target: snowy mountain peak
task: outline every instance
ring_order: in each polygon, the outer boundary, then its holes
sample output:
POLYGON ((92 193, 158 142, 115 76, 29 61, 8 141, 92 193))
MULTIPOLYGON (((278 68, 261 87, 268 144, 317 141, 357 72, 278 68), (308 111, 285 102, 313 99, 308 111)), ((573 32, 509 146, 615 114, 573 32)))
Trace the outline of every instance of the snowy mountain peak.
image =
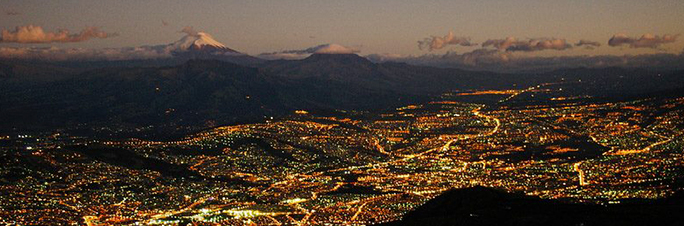
POLYGON ((218 48, 227 48, 225 45, 217 41, 210 35, 206 33, 202 32, 198 32, 197 34, 197 38, 193 43, 194 46, 200 46, 198 47, 205 46, 212 46, 218 48))
POLYGON ((186 35, 186 36, 171 45, 176 52, 186 52, 190 51, 194 52, 199 51, 199 52, 218 53, 240 53, 236 51, 227 47, 223 44, 217 41, 210 35, 204 32, 197 32, 195 33, 186 35))

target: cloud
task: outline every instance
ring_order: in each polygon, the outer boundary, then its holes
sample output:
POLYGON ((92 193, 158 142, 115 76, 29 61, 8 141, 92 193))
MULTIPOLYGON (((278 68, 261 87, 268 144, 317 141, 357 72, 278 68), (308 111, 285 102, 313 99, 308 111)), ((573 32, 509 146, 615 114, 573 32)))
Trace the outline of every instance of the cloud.
POLYGON ((470 43, 470 38, 464 37, 455 37, 451 30, 446 36, 442 37, 433 36, 429 38, 425 38, 424 40, 418 42, 418 46, 420 50, 427 49, 430 51, 444 48, 448 45, 474 46, 478 44, 474 43, 470 43))
POLYGON ((325 44, 301 50, 289 50, 277 52, 265 53, 259 54, 258 57, 265 59, 273 60, 278 59, 302 59, 307 57, 313 54, 351 54, 358 53, 360 50, 353 48, 344 46, 337 44, 325 44))
POLYGON ((447 62, 456 62, 461 65, 466 65, 473 66, 490 64, 495 63, 504 63, 510 61, 512 54, 504 52, 500 52, 496 50, 480 48, 467 53, 459 54, 456 52, 448 52, 440 57, 439 55, 440 60, 447 62))
POLYGON ((448 52, 442 55, 428 54, 420 56, 390 57, 383 57, 375 55, 370 55, 367 57, 375 62, 401 62, 410 64, 428 66, 448 68, 458 68, 470 70, 508 72, 537 71, 546 71, 563 68, 576 68, 580 67, 593 68, 618 67, 633 68, 654 68, 667 70, 674 69, 680 70, 684 68, 684 50, 679 54, 654 54, 632 55, 615 56, 611 55, 587 56, 560 56, 554 57, 530 56, 512 52, 500 51, 496 49, 489 49, 483 48, 460 54, 455 52, 448 52))
POLYGON ((398 60, 400 61, 403 59, 407 58, 407 56, 399 54, 383 53, 381 54, 372 54, 364 56, 366 58, 373 62, 389 62, 398 60))
POLYGON ((88 27, 84 29, 79 33, 73 34, 66 29, 62 29, 56 32, 45 32, 41 26, 27 25, 29 26, 17 26, 14 31, 3 29, 2 32, 2 37, 0 37, 0 42, 25 43, 49 43, 58 42, 62 43, 71 42, 79 42, 88 40, 92 38, 99 38, 103 39, 115 36, 118 34, 104 32, 95 27, 88 27))
POLYGON ((505 39, 490 39, 482 43, 482 47, 485 47, 492 46, 500 50, 505 50, 516 43, 517 39, 513 37, 508 37, 505 39))
POLYGON ((527 52, 545 50, 549 49, 560 50, 564 50, 572 48, 572 45, 568 43, 565 39, 547 38, 536 39, 520 40, 514 37, 508 37, 505 39, 490 39, 482 43, 482 47, 487 47, 491 46, 501 51, 513 52, 518 51, 522 51, 527 52))
POLYGON ((319 47, 315 49, 314 53, 319 54, 352 54, 357 52, 359 51, 351 48, 336 44, 326 44, 328 45, 317 46, 319 47))
POLYGON ((428 54, 416 57, 410 56, 412 57, 386 59, 385 61, 403 62, 412 64, 442 67, 452 67, 472 69, 485 69, 490 70, 490 68, 505 64, 513 59, 514 57, 511 53, 499 51, 495 49, 489 49, 482 48, 461 54, 450 51, 442 55, 428 54))
POLYGON ((196 36, 198 35, 198 31, 197 31, 191 26, 187 26, 183 28, 180 32, 182 33, 186 33, 188 35, 192 36, 196 36))
POLYGON ((608 44, 613 47, 625 45, 628 45, 632 48, 656 48, 663 44, 671 43, 675 42, 679 35, 670 35, 668 34, 661 36, 650 34, 643 34, 640 38, 636 38, 630 37, 624 34, 616 34, 609 40, 608 44))
POLYGON ((578 47, 585 46, 586 49, 594 49, 596 47, 600 47, 601 45, 600 43, 595 41, 586 40, 582 39, 584 40, 581 40, 577 43, 574 45, 578 47))
MULTIPOLYGON (((184 30, 187 34, 179 40, 170 44, 160 45, 133 47, 96 49, 72 48, 61 48, 51 47, 47 48, 41 47, 0 47, 0 59, 17 59, 30 60, 53 61, 87 61, 110 60, 129 60, 152 59, 170 58, 184 53, 188 50, 188 46, 197 39, 194 35, 199 35, 203 32, 195 32, 190 28, 184 30)), ((210 53, 216 55, 230 56, 239 55, 243 55, 242 53, 232 52, 227 52, 223 53, 210 53)), ((205 33, 200 35, 209 35, 205 33)))
POLYGON ((121 60, 144 59, 154 59, 167 58, 173 55, 165 49, 158 46, 144 46, 142 47, 112 48, 96 49, 75 48, 39 47, 0 47, 0 59, 15 59, 30 60, 53 61, 86 61, 109 60, 121 60))

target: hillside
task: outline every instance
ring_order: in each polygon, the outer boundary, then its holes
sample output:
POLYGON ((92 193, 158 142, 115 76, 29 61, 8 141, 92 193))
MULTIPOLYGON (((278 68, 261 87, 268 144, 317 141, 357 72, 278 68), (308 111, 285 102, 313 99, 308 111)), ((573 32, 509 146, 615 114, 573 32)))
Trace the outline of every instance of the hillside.
POLYGON ((568 203, 557 200, 546 200, 518 194, 512 194, 497 190, 483 187, 474 187, 449 191, 426 203, 415 210, 408 213, 399 221, 383 224, 383 226, 408 225, 429 225, 433 226, 462 225, 466 226, 485 225, 583 225, 587 226, 598 225, 671 225, 671 226, 684 224, 684 217, 680 214, 684 207, 684 197, 681 193, 664 200, 624 200, 622 204, 601 205, 568 203))

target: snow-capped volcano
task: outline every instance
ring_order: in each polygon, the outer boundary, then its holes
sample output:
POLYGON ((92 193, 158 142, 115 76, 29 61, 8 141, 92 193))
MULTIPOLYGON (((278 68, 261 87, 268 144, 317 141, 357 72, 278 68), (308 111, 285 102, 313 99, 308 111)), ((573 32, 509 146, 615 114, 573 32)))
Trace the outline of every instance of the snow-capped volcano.
POLYGON ((204 32, 196 32, 194 33, 190 33, 181 39, 169 45, 168 47, 171 51, 176 53, 191 52, 198 52, 210 54, 221 55, 231 55, 233 54, 238 55, 243 53, 234 50, 227 47, 223 44, 217 41, 210 35, 204 32))
POLYGON ((194 59, 213 59, 245 65, 253 65, 261 63, 263 60, 248 55, 227 47, 227 46, 217 41, 209 34, 205 32, 197 32, 190 28, 185 28, 182 32, 188 34, 177 41, 166 45, 153 47, 159 51, 170 55, 177 59, 183 60, 194 59))
POLYGON ((303 59, 308 57, 312 55, 321 54, 335 55, 336 54, 358 54, 359 50, 341 45, 332 43, 334 44, 324 44, 305 49, 297 50, 289 50, 277 52, 267 53, 263 53, 258 56, 263 59, 273 60, 280 59, 303 59))

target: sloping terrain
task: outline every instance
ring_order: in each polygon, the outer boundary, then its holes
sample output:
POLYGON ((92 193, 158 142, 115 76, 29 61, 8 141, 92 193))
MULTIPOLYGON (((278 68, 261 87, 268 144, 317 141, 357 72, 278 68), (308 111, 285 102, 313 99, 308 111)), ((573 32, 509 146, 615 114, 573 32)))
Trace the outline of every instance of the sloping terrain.
POLYGON ((493 189, 482 187, 474 187, 449 191, 430 201, 404 216, 402 220, 385 224, 385 226, 402 225, 430 225, 434 226, 449 225, 557 225, 661 225, 684 225, 684 217, 680 214, 684 207, 684 196, 680 193, 665 200, 624 200, 622 204, 601 205, 568 203, 556 200, 541 199, 518 194, 513 194, 493 189))

